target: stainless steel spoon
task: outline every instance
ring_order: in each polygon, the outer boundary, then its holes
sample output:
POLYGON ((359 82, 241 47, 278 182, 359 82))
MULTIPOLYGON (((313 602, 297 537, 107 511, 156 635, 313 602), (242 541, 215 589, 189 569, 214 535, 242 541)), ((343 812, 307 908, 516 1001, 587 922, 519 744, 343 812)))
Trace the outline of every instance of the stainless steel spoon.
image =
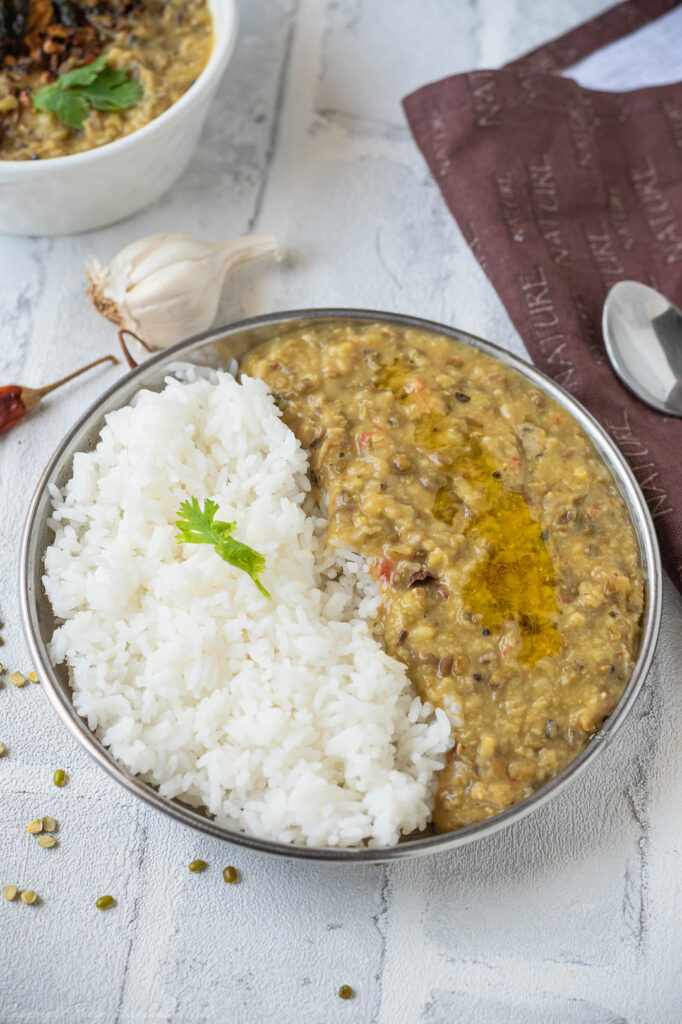
POLYGON ((674 416, 682 416, 682 312, 652 287, 633 281, 623 281, 615 284, 608 293, 603 309, 602 328, 606 349, 613 368, 623 384, 644 402, 659 411, 674 416))

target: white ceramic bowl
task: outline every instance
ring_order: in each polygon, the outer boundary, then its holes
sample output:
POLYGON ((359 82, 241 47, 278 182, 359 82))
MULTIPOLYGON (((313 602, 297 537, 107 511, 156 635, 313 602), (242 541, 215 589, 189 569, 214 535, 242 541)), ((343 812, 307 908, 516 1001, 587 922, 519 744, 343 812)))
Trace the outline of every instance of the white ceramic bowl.
POLYGON ((131 134, 98 148, 62 157, 36 161, 0 161, 0 233, 42 235, 69 234, 95 229, 131 215, 155 200, 173 184, 186 167, 195 149, 213 96, 232 54, 237 30, 236 0, 208 0, 214 23, 215 44, 207 65, 195 82, 179 100, 155 119, 131 134))

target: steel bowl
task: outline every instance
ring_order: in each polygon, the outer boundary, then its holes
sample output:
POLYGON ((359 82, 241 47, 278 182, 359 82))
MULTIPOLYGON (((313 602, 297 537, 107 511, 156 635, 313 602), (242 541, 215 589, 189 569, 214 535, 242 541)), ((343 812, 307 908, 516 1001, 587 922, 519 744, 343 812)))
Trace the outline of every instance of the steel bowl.
POLYGON ((56 450, 42 476, 30 505, 22 542, 20 577, 22 619, 31 655, 47 695, 66 727, 103 769, 135 795, 171 817, 209 835, 264 852, 315 861, 372 862, 423 855, 455 848, 503 829, 541 806, 580 774, 613 737, 633 706, 652 660, 660 624, 662 593, 662 578, 659 553, 651 516, 631 470, 605 430, 572 396, 538 370, 491 343, 457 329, 421 319, 382 312, 348 309, 310 309, 261 316, 211 331, 156 354, 112 386, 79 420, 56 450), (74 709, 66 666, 54 667, 48 653, 48 643, 57 623, 42 586, 43 556, 52 538, 47 522, 50 512, 49 484, 63 487, 71 474, 74 453, 94 449, 107 413, 126 405, 141 388, 160 391, 173 363, 187 360, 206 367, 225 368, 256 345, 287 330, 328 321, 377 322, 430 331, 472 346, 510 366, 564 407, 582 426, 610 471, 630 511, 638 539, 644 580, 644 604, 638 650, 632 674, 615 709, 584 750, 560 773, 527 799, 484 821, 447 834, 424 834, 405 838, 392 847, 345 849, 289 845, 233 831, 180 801, 168 799, 119 765, 74 709))

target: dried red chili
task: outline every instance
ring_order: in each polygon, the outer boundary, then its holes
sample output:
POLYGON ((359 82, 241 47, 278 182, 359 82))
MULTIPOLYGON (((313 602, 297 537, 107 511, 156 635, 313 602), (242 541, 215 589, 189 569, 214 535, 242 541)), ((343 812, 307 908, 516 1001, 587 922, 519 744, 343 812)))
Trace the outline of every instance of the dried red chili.
POLYGON ((22 399, 22 389, 16 385, 9 385, 11 386, 0 387, 0 433, 4 433, 17 423, 26 414, 27 410, 22 399))
POLYGON ((19 385, 9 385, 0 387, 0 434, 4 434, 22 420, 27 413, 31 412, 44 396, 83 373, 105 362, 117 363, 117 359, 113 355, 108 355, 86 365, 53 383, 37 389, 23 387, 19 385))

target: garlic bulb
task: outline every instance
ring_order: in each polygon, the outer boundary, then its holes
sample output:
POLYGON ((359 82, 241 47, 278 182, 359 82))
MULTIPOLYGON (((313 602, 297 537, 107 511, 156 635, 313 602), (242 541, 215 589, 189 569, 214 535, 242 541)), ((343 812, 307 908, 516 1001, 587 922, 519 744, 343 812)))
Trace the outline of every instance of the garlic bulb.
POLYGON ((117 325, 131 330, 154 348, 164 348, 208 329, 214 322, 225 277, 237 265, 277 254, 277 238, 272 235, 251 235, 220 243, 208 243, 187 235, 163 233, 147 237, 126 247, 117 254, 107 268, 102 269, 94 257, 87 261, 86 270, 89 281, 88 294, 97 310, 117 325))

